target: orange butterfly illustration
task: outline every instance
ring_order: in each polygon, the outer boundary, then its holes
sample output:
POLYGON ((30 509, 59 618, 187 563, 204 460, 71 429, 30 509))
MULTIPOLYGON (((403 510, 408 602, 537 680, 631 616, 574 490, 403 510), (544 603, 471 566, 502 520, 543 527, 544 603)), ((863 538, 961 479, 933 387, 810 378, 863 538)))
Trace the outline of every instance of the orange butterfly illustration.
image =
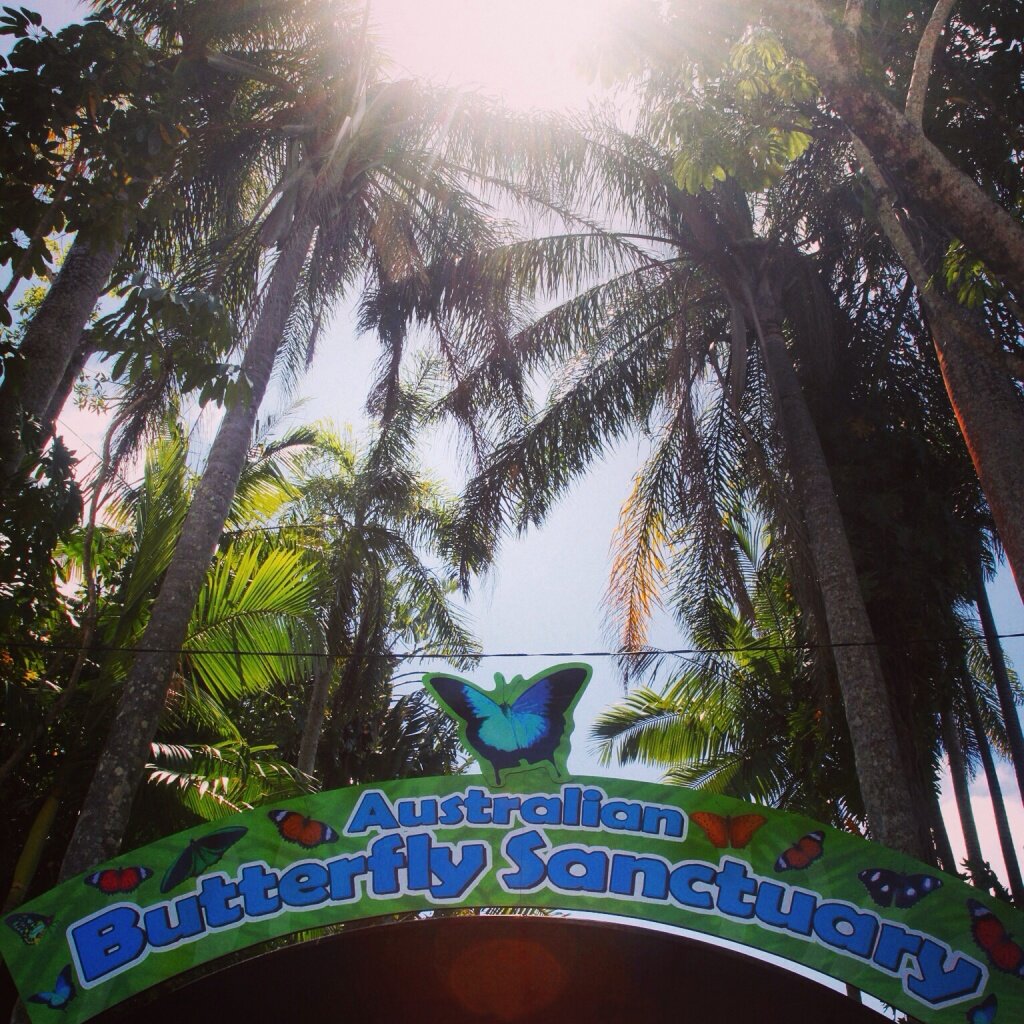
POLYGON ((796 870, 802 870, 821 857, 824 852, 824 833, 820 831, 812 831, 804 836, 780 855, 775 864, 775 871, 796 870))
POLYGON ((711 843, 718 848, 742 848, 746 846, 758 829, 766 823, 767 819, 759 814, 746 814, 734 816, 723 816, 709 812, 698 811, 692 814, 691 818, 704 832, 711 843))

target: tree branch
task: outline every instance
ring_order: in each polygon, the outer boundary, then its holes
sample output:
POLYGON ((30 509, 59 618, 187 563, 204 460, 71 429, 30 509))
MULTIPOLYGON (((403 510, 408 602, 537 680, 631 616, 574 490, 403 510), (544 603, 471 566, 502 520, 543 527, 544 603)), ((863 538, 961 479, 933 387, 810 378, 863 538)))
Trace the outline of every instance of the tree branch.
POLYGON ((847 0, 844 14, 843 25, 849 31, 855 34, 859 31, 862 22, 863 12, 864 0, 847 0))
POLYGON ((933 10, 919 42, 907 94, 905 109, 906 117, 918 128, 922 127, 924 107, 935 54, 941 34, 957 0, 938 0, 933 10))

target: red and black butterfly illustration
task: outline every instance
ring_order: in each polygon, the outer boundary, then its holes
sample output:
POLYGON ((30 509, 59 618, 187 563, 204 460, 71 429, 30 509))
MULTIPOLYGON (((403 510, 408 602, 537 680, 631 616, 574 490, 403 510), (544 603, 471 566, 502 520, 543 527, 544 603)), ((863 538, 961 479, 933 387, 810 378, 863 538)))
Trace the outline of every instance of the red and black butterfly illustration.
POLYGON ((884 907, 908 908, 942 885, 941 879, 925 874, 904 874, 884 868, 869 868, 859 873, 858 877, 868 891, 875 903, 884 907))
POLYGON ((160 886, 160 892, 166 893, 190 877, 196 877, 208 867, 220 861, 226 851, 247 833, 247 828, 242 826, 231 826, 214 831, 198 838, 189 840, 188 845, 166 872, 160 886))
POLYGON ((26 945, 35 945, 39 943, 47 930, 54 921, 54 917, 31 912, 22 912, 7 916, 4 921, 12 930, 16 932, 26 945))
POLYGON ((968 898, 967 907, 971 917, 971 931, 976 942, 987 955, 991 963, 999 970, 1024 978, 1024 948, 1012 938, 996 915, 978 901, 968 898))
POLYGON ((768 819, 758 814, 748 814, 733 816, 723 816, 710 812, 698 811, 691 814, 691 818, 702 830, 713 845, 717 848, 745 848, 757 830, 765 824, 768 819))
POLYGON ((282 810, 269 810, 268 816, 276 825, 282 838, 289 842, 294 843, 308 849, 322 844, 336 841, 339 835, 331 826, 321 821, 303 816, 298 811, 282 810))
POLYGON ((774 870, 779 871, 805 869, 824 854, 824 833, 820 831, 814 831, 807 834, 783 852, 775 862, 774 870))
POLYGON ((96 888, 105 895, 123 894, 133 892, 144 881, 152 876, 152 870, 143 866, 127 866, 103 869, 85 877, 84 883, 96 888))

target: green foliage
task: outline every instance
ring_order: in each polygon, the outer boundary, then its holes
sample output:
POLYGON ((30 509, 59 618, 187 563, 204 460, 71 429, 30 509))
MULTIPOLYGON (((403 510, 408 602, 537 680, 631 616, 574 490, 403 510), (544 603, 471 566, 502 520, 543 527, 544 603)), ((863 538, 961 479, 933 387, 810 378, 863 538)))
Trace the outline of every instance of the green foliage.
POLYGON ((199 819, 212 821, 266 803, 288 799, 308 790, 308 782, 289 764, 278 756, 273 745, 251 745, 242 739, 226 738, 214 744, 195 744, 153 743, 153 761, 147 767, 149 786, 170 787, 185 808, 199 819))
MULTIPOLYGON (((677 611, 704 655, 697 655, 680 671, 668 665, 669 679, 661 689, 642 687, 631 691, 625 700, 602 713, 593 729, 606 763, 616 754, 621 763, 639 762, 665 767, 665 781, 793 810, 848 828, 851 819, 864 823, 844 720, 835 713, 840 701, 833 684, 817 668, 784 567, 764 528, 759 539, 740 519, 731 518, 725 528, 736 547, 742 579, 741 590, 733 599, 721 593, 710 603, 695 599, 677 611)), ((667 668, 657 660, 647 662, 648 673, 667 668)))
POLYGON ((272 545, 266 540, 243 538, 230 544, 216 559, 195 609, 183 651, 183 665, 186 676, 218 698, 238 697, 242 692, 263 690, 278 682, 285 683, 301 679, 310 667, 291 652, 305 640, 304 650, 316 632, 310 617, 310 604, 317 586, 316 573, 302 550, 272 545), (243 658, 232 652, 239 651, 253 652, 243 658))
POLYGON ((325 722, 308 721, 306 729, 323 729, 317 773, 329 786, 414 773, 416 765, 448 771, 455 765, 457 742, 439 710, 417 698, 394 701, 392 678, 404 653, 446 658, 466 666, 477 646, 452 598, 456 585, 445 565, 454 555, 452 544, 453 504, 439 486, 417 470, 417 437, 431 405, 432 367, 424 363, 410 379, 401 382, 391 401, 391 415, 362 448, 324 429, 299 462, 296 495, 280 524, 284 533, 294 523, 294 536, 324 568, 312 603, 323 629, 325 659, 331 679, 325 722))
POLYGON ((774 35, 762 30, 751 32, 734 46, 725 66, 710 73, 686 66, 679 76, 681 83, 691 80, 691 89, 684 88, 653 117, 660 125, 664 144, 675 153, 674 174, 679 185, 694 194, 732 176, 746 190, 761 190, 771 186, 811 143, 812 119, 799 108, 815 99, 817 86, 803 63, 789 56, 774 35))
POLYGON ((26 680, 39 678, 41 659, 35 643, 65 618, 65 602, 56 585, 52 561, 52 552, 78 521, 82 507, 81 490, 75 475, 76 459, 58 439, 51 446, 40 461, 18 501, 0 503, 0 638, 0 678, 5 686, 21 686, 26 680))
POLYGON ((145 204, 154 179, 167 171, 176 158, 175 150, 188 134, 188 107, 180 103, 171 72, 143 38, 122 30, 107 11, 51 34, 37 14, 7 8, 0 32, 16 39, 0 76, 0 123, 6 142, 0 164, 0 264, 28 262, 21 276, 45 275, 51 262, 46 240, 51 232, 87 230, 97 237, 114 240, 141 211, 145 219, 158 215, 145 204))
POLYGON ((1001 295, 1002 289, 993 278, 984 263, 971 255, 959 241, 954 240, 950 243, 943 261, 943 270, 946 288, 954 294, 958 302, 970 309, 975 309, 985 306, 1001 295))

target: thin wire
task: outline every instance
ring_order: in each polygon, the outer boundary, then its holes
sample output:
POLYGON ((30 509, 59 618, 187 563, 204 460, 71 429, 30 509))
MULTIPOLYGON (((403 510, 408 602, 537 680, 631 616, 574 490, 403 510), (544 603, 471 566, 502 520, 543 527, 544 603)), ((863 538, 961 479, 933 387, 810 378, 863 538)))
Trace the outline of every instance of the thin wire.
MULTIPOLYGON (((392 653, 371 652, 360 655, 362 659, 426 660, 477 659, 541 657, 550 658, 611 658, 695 655, 873 647, 896 647, 957 642, 961 637, 935 637, 896 641, 854 641, 835 643, 804 643, 759 645, 743 647, 655 649, 639 651, 611 651, 605 650, 583 651, 497 652, 407 653, 398 652, 392 653)), ((248 656, 270 658, 307 658, 328 657, 345 658, 349 655, 326 655, 320 651, 260 651, 236 649, 171 648, 116 646, 97 646, 96 653, 110 652, 223 656, 248 656)), ((62 651, 79 651, 81 645, 56 643, 45 641, 0 641, 0 647, 62 651)), ((999 639, 1024 638, 1023 632, 996 634, 999 639)))

